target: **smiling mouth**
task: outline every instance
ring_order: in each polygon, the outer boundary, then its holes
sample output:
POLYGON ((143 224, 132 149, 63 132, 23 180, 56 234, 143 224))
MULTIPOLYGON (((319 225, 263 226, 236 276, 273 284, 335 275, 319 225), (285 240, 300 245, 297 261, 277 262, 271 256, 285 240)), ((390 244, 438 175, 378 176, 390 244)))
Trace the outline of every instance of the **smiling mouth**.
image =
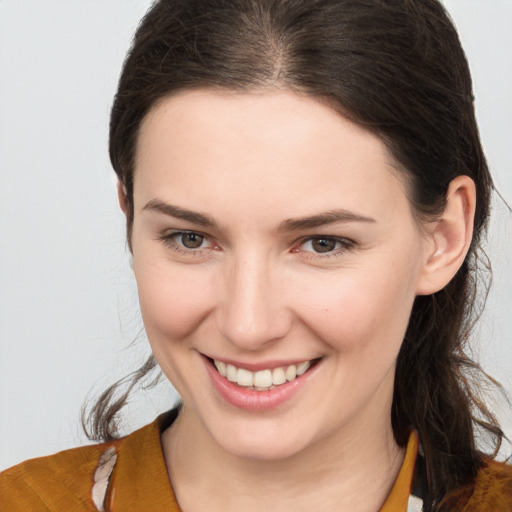
POLYGON ((318 362, 321 358, 306 361, 296 364, 253 372, 243 368, 238 368, 232 364, 228 364, 218 360, 210 359, 220 375, 229 381, 241 387, 257 391, 268 391, 276 388, 288 382, 292 382, 304 374, 318 362))

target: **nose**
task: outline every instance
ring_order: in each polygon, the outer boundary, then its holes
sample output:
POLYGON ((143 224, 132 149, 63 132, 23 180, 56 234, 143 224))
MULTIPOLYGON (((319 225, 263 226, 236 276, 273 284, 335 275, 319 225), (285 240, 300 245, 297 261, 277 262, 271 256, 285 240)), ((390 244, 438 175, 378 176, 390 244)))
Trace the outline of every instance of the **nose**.
POLYGON ((284 337, 291 327, 291 315, 285 303, 283 291, 283 282, 277 275, 278 269, 255 255, 234 261, 232 266, 227 270, 223 283, 217 318, 218 328, 224 338, 237 347, 244 350, 257 351, 284 337))

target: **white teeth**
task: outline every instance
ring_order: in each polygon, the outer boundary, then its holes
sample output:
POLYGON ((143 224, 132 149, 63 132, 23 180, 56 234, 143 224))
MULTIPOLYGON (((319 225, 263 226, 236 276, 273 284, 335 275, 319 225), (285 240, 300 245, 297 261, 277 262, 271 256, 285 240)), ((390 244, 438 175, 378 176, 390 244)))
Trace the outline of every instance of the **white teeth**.
POLYGON ((275 368, 272 372, 272 384, 274 385, 278 385, 282 384, 286 382, 286 378, 284 369, 280 367, 279 368, 275 368))
POLYGON ((290 365, 292 366, 288 366, 285 372, 285 376, 288 381, 291 381, 295 379, 297 375, 297 369, 295 365, 290 365))
POLYGON ((266 391, 275 387, 291 381, 304 374, 311 367, 311 361, 306 361, 296 365, 290 365, 286 367, 281 367, 253 372, 243 368, 238 368, 231 364, 227 364, 221 361, 214 360, 214 364, 220 375, 227 378, 228 381, 235 383, 240 386, 260 391, 266 391))
POLYGON ((239 368, 237 374, 237 379, 236 381, 239 386, 249 387, 255 385, 253 377, 253 373, 245 369, 241 368, 239 368))
POLYGON ((272 371, 268 369, 266 370, 259 371, 254 374, 254 384, 253 384, 255 387, 266 388, 270 387, 272 384, 272 371))
POLYGON ((226 367, 226 379, 232 382, 237 382, 237 375, 238 371, 237 368, 230 364, 229 363, 226 367))
POLYGON ((304 374, 310 366, 310 362, 308 361, 302 363, 297 366, 297 375, 300 376, 304 374))
POLYGON ((226 377, 226 365, 224 362, 215 360, 214 363, 219 373, 224 377, 226 377))

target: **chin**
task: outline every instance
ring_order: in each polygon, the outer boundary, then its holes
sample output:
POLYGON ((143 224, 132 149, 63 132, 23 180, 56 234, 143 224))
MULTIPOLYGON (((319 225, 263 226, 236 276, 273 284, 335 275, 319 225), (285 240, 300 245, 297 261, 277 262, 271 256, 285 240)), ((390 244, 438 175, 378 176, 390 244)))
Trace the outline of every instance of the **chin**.
POLYGON ((223 449, 235 457, 253 460, 274 462, 292 457, 301 451, 301 447, 299 447, 294 443, 286 442, 282 439, 274 439, 263 438, 256 440, 238 440, 227 442, 219 443, 223 449))
POLYGON ((210 432, 216 443, 220 448, 234 456, 247 459, 266 461, 276 461, 286 459, 300 453, 314 442, 313 437, 304 432, 299 431, 295 428, 289 428, 275 421, 269 422, 258 421, 248 424, 221 428, 210 432))

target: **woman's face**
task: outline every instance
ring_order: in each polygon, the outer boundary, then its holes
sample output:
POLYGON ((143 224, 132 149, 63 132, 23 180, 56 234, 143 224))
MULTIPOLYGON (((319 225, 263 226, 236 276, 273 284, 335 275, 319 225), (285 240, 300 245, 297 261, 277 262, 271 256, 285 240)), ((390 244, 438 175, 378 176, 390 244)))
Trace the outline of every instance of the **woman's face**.
POLYGON ((287 457, 327 440, 338 441, 368 434, 376 426, 389 428, 395 365, 415 297, 421 283, 427 243, 413 215, 401 179, 385 146, 373 135, 350 122, 316 100, 289 92, 238 94, 202 90, 180 94, 157 105, 144 120, 138 142, 134 188, 133 261, 143 318, 152 348, 161 368, 183 398, 185 417, 223 449, 240 456, 267 459, 287 457))

